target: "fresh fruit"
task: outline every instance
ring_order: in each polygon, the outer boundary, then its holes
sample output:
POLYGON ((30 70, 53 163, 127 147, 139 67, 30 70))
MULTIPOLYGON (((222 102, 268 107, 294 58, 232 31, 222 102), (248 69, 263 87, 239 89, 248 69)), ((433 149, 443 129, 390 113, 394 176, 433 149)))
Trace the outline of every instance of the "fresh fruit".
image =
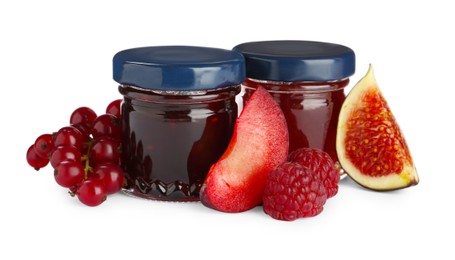
POLYGON ((90 134, 91 127, 87 124, 81 123, 77 124, 72 124, 71 126, 77 129, 83 136, 84 143, 90 142, 91 139, 90 134))
POLYGON ((104 184, 106 188, 106 192, 109 194, 112 194, 118 191, 122 188, 123 182, 123 170, 117 164, 111 163, 103 163, 96 166, 93 171, 93 178, 101 180, 104 184))
POLYGON ((107 193, 106 188, 104 184, 101 180, 95 179, 87 179, 86 181, 85 179, 77 189, 76 194, 79 200, 84 204, 88 206, 97 206, 104 202, 106 199, 107 193))
POLYGON ((263 211, 275 219, 281 220, 292 221, 299 218, 315 216, 322 212, 325 203, 327 198, 327 193, 323 183, 320 180, 318 175, 308 168, 294 162, 285 162, 269 173, 267 185, 264 191, 263 198, 263 211))
POLYGON ((73 112, 70 117, 70 123, 71 125, 76 124, 84 124, 90 126, 92 125, 94 121, 97 117, 97 115, 91 108, 87 107, 80 107, 73 111, 73 112))
POLYGON ((120 142, 112 138, 104 136, 97 139, 93 140, 91 144, 89 154, 90 152, 90 160, 95 164, 103 163, 105 162, 118 163, 120 158, 120 142))
POLYGON ((58 165, 54 170, 54 177, 56 181, 59 185, 63 187, 70 188, 76 185, 84 179, 84 168, 80 162, 73 161, 67 160, 69 161, 63 161, 60 163, 58 165))
POLYGON ((28 149, 26 155, 26 159, 29 165, 35 169, 35 170, 39 170, 39 169, 44 167, 49 163, 49 159, 41 157, 36 153, 35 145, 31 145, 28 149))
POLYGON ((121 131, 120 120, 116 117, 114 115, 108 114, 105 114, 98 116, 93 123, 93 125, 90 133, 93 137, 94 138, 98 138, 104 136, 109 136, 111 137, 119 140, 121 135, 121 131))
POLYGON ((50 161, 51 164, 54 169, 58 166, 59 163, 63 161, 68 160, 79 162, 81 161, 81 154, 79 150, 73 146, 69 145, 60 145, 55 147, 53 151, 51 152, 50 161))
POLYGON ((72 126, 65 126, 67 127, 63 127, 55 134, 54 141, 55 146, 65 145, 69 145, 73 146, 79 150, 81 151, 83 147, 84 139, 84 137, 82 133, 76 128, 72 126))
POLYGON ((120 119, 121 119, 121 105, 122 99, 118 99, 113 101, 106 107, 106 114, 111 114, 120 119))
POLYGON ((53 138, 51 134, 43 134, 37 138, 34 145, 35 149, 35 151, 38 155, 39 156, 43 158, 48 158, 50 154, 54 147, 54 143, 53 138))
POLYGON ((341 109, 339 119, 337 131, 337 154, 342 167, 352 179, 364 187, 375 190, 393 190, 407 187, 418 184, 419 180, 408 146, 395 118, 382 94, 374 77, 372 65, 367 73, 354 87, 348 95, 341 109))
POLYGON ((320 180, 324 185, 327 192, 327 198, 333 197, 338 191, 338 185, 340 178, 340 176, 336 169, 335 165, 329 154, 319 149, 313 148, 300 148, 290 153, 288 161, 298 163, 303 166, 308 168, 316 174, 318 175, 320 180))
POLYGON ((261 203, 263 193, 267 180, 268 173, 282 163, 286 161, 289 143, 288 131, 285 119, 281 110, 267 91, 260 87, 252 95, 236 122, 233 135, 227 149, 220 159, 212 166, 202 186, 200 193, 201 202, 207 207, 226 212, 240 212, 248 210, 261 203))
POLYGON ((78 108, 71 114, 70 121, 71 126, 64 126, 57 132, 53 134, 43 134, 36 139, 34 144, 29 147, 26 157, 28 164, 37 170, 45 166, 50 162, 54 170, 54 178, 59 185, 68 188, 71 196, 77 196, 82 203, 91 206, 96 206, 106 200, 106 196, 119 191, 123 184, 123 169, 119 166, 120 160, 120 127, 118 119, 120 102, 117 100, 110 103, 105 110, 116 115, 104 114, 98 117, 92 109, 85 107, 78 108))

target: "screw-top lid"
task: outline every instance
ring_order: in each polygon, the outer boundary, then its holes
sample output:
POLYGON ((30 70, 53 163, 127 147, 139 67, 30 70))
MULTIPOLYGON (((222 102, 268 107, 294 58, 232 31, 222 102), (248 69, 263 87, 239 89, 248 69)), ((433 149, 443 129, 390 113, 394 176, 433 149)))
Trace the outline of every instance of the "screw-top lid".
POLYGON ((241 54, 235 51, 213 48, 189 46, 158 46, 154 47, 146 47, 129 49, 118 52, 113 59, 113 76, 114 80, 121 84, 131 85, 146 89, 158 90, 181 91, 206 90, 240 84, 245 78, 244 58, 241 54))
POLYGON ((355 55, 352 49, 342 45, 322 42, 308 41, 288 41, 271 41, 249 42, 238 45, 232 49, 242 52, 245 58, 246 70, 246 76, 250 78, 264 80, 293 82, 298 81, 328 81, 339 80, 351 76, 355 71, 355 55))

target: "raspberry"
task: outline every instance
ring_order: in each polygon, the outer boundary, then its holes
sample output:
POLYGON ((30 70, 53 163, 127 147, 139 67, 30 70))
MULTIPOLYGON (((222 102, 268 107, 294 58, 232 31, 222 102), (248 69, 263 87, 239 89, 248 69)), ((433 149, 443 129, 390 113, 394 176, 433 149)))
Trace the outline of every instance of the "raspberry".
POLYGON ((321 150, 313 148, 301 148, 292 152, 289 156, 288 161, 298 163, 312 170, 316 174, 318 175, 320 179, 323 183, 327 191, 327 198, 333 197, 338 191, 338 185, 340 178, 339 174, 336 170, 334 163, 330 156, 325 152, 321 150))
POLYGON ((322 211, 327 198, 326 190, 323 184, 319 181, 319 177, 309 169, 297 163, 289 162, 285 162, 269 173, 268 180, 263 196, 263 208, 265 213, 276 219, 281 220, 292 221, 299 218, 305 217, 309 217, 317 215, 322 211))

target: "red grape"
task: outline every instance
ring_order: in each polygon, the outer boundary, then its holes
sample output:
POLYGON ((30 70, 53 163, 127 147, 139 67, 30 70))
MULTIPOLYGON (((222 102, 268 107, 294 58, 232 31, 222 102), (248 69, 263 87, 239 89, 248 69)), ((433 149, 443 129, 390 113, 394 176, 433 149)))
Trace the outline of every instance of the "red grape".
POLYGON ((82 151, 83 146, 84 142, 84 137, 82 133, 76 128, 72 126, 65 126, 67 127, 62 127, 56 134, 54 140, 54 142, 55 146, 64 145, 69 145, 73 146, 79 150, 80 151, 82 151))
POLYGON ((84 169, 81 163, 74 161, 66 160, 61 162, 60 162, 54 171, 54 177, 57 183, 62 186, 68 188, 73 187, 83 180, 84 178, 84 169))
POLYGON ((106 114, 111 114, 115 116, 120 119, 121 117, 121 105, 122 99, 118 99, 113 101, 107 106, 106 110, 106 114))
POLYGON ((124 176, 122 168, 120 168, 117 164, 109 163, 103 163, 96 166, 93 171, 93 178, 95 178, 101 180, 105 184, 106 188, 108 194, 112 194, 117 192, 122 188, 123 182, 123 176, 124 176))
POLYGON ((36 140, 34 145, 36 154, 41 157, 44 158, 49 158, 50 153, 54 147, 54 143, 53 138, 51 134, 42 134, 44 135, 40 135, 36 140))
POLYGON ((92 135, 94 139, 104 136, 109 136, 118 140, 120 140, 121 132, 121 128, 120 121, 116 116, 109 114, 105 114, 98 116, 95 120, 92 127, 91 132, 92 135))
POLYGON ((52 153, 51 152, 50 162, 53 168, 55 169, 61 161, 70 160, 78 162, 82 161, 81 160, 81 155, 80 151, 76 148, 72 146, 71 146, 62 145, 55 147, 52 153))
POLYGON ((29 165, 38 170, 50 163, 54 169, 54 178, 59 185, 69 189, 70 196, 77 196, 82 203, 89 206, 97 206, 104 202, 109 194, 117 192, 123 187, 124 173, 119 165, 120 161, 121 115, 121 108, 122 98, 111 102, 106 108, 106 113, 99 116, 89 107, 80 107, 73 111, 70 117, 70 126, 61 127, 58 132, 51 134, 44 134, 39 136, 27 151, 26 158, 29 165))
POLYGON ((79 200, 86 205, 91 206, 97 206, 104 202, 106 200, 107 192, 106 193, 106 188, 101 180, 91 178, 88 179, 83 181, 78 188, 76 193, 79 200))
POLYGON ((91 140, 90 135, 90 133, 91 127, 86 124, 81 123, 77 124, 70 125, 80 131, 83 136, 84 142, 89 142, 91 140))
POLYGON ((70 124, 81 124, 92 125, 97 116, 97 115, 91 108, 87 107, 80 107, 73 111, 73 112, 70 117, 70 124))
POLYGON ((120 157, 120 145, 119 141, 115 140, 112 138, 105 136, 94 140, 91 145, 89 152, 89 158, 91 165, 95 165, 106 162, 110 162, 118 164, 120 157))
POLYGON ((47 158, 40 157, 36 152, 35 145, 31 145, 28 149, 26 154, 26 158, 29 165, 37 170, 44 167, 49 163, 49 159, 47 158))

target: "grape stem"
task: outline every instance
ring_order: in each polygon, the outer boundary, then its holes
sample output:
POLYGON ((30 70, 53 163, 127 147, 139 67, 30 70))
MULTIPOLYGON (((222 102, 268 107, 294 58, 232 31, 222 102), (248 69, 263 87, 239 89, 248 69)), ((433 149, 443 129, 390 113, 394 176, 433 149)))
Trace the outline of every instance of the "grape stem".
POLYGON ((84 179, 87 179, 88 177, 88 173, 92 171, 93 169, 90 165, 90 150, 92 142, 93 141, 89 141, 87 145, 88 145, 87 152, 87 154, 82 156, 82 160, 85 161, 84 170, 84 179))

